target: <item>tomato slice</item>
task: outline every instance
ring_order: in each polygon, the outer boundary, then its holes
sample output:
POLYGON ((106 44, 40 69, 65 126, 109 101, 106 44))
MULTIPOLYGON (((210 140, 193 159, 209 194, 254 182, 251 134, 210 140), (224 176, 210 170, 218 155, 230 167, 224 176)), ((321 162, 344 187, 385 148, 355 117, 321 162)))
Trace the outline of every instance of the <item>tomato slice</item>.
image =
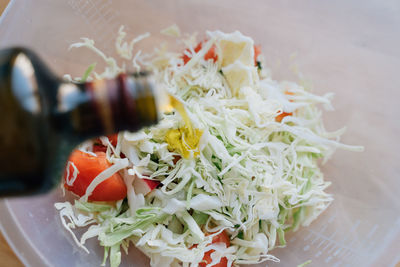
MULTIPOLYGON (((100 139, 98 138, 97 137, 94 141, 93 147, 93 151, 94 153, 98 152, 102 152, 106 153, 107 149, 107 147, 103 145, 100 139)), ((107 136, 111 144, 115 147, 117 146, 118 140, 118 133, 110 135, 107 136)), ((122 152, 120 155, 121 158, 125 158, 126 157, 122 152)))
POLYGON ((257 65, 257 59, 258 57, 261 53, 261 46, 259 45, 254 45, 254 63, 256 67, 257 65))
POLYGON ((284 112, 275 117, 275 121, 277 122, 281 122, 282 121, 284 117, 288 116, 292 116, 292 113, 288 113, 284 112))
MULTIPOLYGON (((215 62, 218 60, 218 56, 216 52, 216 47, 214 44, 207 52, 204 56, 204 59, 207 60, 212 59, 214 63, 215 62)), ((254 45, 254 65, 257 66, 257 58, 261 53, 261 46, 259 45, 254 45)), ((194 52, 198 53, 201 49, 203 44, 203 42, 201 42, 197 44, 198 45, 194 48, 194 52)), ((182 58, 184 62, 184 66, 191 58, 185 54, 183 54, 182 58)), ((189 51, 188 49, 185 51, 189 51)))
MULTIPOLYGON (((230 241, 229 237, 225 231, 222 231, 221 233, 213 237, 212 241, 213 245, 215 243, 224 243, 228 248, 230 245, 230 241)), ((212 262, 211 255, 215 250, 212 250, 208 251, 204 254, 203 261, 199 263, 199 265, 200 267, 204 267, 211 263, 212 262)), ((228 262, 226 257, 222 257, 224 258, 221 258, 220 262, 212 266, 213 267, 227 267, 227 262, 228 262)))
MULTIPOLYGON (((214 44, 207 52, 204 56, 204 59, 207 60, 212 59, 214 63, 215 62, 216 62, 218 58, 218 56, 216 53, 216 47, 214 44)), ((203 43, 204 42, 200 42, 194 49, 194 50, 196 53, 200 51, 202 47, 203 43)), ((183 57, 184 65, 191 59, 191 58, 185 54, 183 54, 182 59, 183 57)), ((189 51, 188 49, 185 51, 189 51)))
MULTIPOLYGON (((74 164, 74 165, 79 172, 74 182, 73 179, 74 168, 72 164, 67 165, 69 173, 66 168, 64 176, 65 178, 65 188, 79 196, 83 196, 85 193, 87 188, 96 176, 112 165, 107 160, 105 152, 95 152, 96 156, 78 150, 74 150, 69 159, 69 162, 74 164), (66 182, 69 181, 69 184, 66 182)), ((117 201, 125 198, 127 193, 127 188, 121 176, 117 173, 115 173, 106 180, 101 183, 94 189, 93 193, 89 196, 88 200, 93 201, 117 201)))
POLYGON ((173 162, 176 166, 176 164, 181 158, 181 156, 177 155, 173 155, 173 162))
MULTIPOLYGON (((284 112, 275 117, 275 121, 277 122, 281 122, 284 117, 288 116, 292 116, 294 114, 292 113, 288 113, 284 112)), ((286 91, 285 94, 288 95, 294 95, 294 93, 286 91)), ((293 102, 291 99, 290 102, 293 102)))
POLYGON ((109 135, 107 136, 111 144, 115 147, 117 146, 118 140, 118 133, 114 133, 116 134, 109 135))
MULTIPOLYGON (((113 145, 115 148, 118 142, 118 133, 116 133, 114 134, 108 135, 107 137, 112 145, 113 145)), ((100 145, 98 146, 102 145, 102 143, 100 139, 101 138, 97 138, 94 140, 94 144, 96 145, 100 145)))
POLYGON ((93 151, 94 153, 101 152, 106 153, 107 149, 107 147, 101 144, 96 143, 94 144, 93 145, 93 151))

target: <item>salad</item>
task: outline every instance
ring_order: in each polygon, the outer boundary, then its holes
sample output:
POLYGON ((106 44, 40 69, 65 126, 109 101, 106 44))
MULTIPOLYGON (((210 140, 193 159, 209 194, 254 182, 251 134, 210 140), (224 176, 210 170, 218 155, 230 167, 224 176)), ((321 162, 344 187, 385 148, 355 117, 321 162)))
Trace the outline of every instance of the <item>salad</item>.
POLYGON ((265 65, 260 47, 250 38, 238 32, 224 33, 220 31, 206 32, 206 37, 199 41, 194 34, 181 37, 179 29, 173 25, 162 32, 177 38, 184 48, 179 52, 171 51, 165 46, 157 47, 151 55, 135 50, 135 44, 150 35, 144 34, 128 42, 122 26, 116 40, 116 51, 122 63, 98 50, 93 40, 85 38, 71 47, 88 47, 108 64, 100 74, 92 64, 79 80, 98 78, 110 78, 126 70, 127 63, 137 70, 144 66, 153 72, 158 85, 163 87, 175 102, 175 110, 163 114, 159 124, 136 133, 122 132, 86 142, 71 154, 65 170, 63 188, 75 195, 75 200, 56 203, 63 226, 71 233, 77 245, 89 254, 84 242, 95 237, 104 248, 104 264, 109 260, 111 266, 120 266, 122 253, 128 253, 128 247, 133 244, 150 258, 152 266, 233 266, 279 260, 270 253, 274 248, 285 246, 285 233, 308 225, 326 209, 334 198, 324 190, 330 185, 319 168, 319 162, 327 160, 337 148, 361 152, 362 147, 346 145, 338 142, 343 130, 328 132, 324 129, 318 104, 330 109, 332 93, 321 96, 313 94, 305 87, 292 82, 281 82, 273 80, 265 65), (86 231, 78 238, 73 231, 83 227, 86 231))

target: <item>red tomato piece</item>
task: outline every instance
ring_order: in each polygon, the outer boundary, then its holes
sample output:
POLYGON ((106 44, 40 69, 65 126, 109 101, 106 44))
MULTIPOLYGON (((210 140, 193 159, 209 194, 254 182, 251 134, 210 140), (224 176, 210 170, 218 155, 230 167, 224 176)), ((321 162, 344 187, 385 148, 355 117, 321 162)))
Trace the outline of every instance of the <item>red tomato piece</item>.
MULTIPOLYGON (((284 117, 288 116, 292 116, 294 114, 292 113, 288 113, 284 112, 282 113, 276 117, 275 116, 275 120, 278 122, 281 122, 284 117)), ((294 95, 294 93, 286 91, 285 94, 288 95, 294 95)), ((290 100, 288 101, 292 102, 294 101, 290 100)))
MULTIPOLYGON (((213 45, 207 52, 204 56, 204 59, 207 60, 212 59, 214 63, 215 62, 216 62, 218 58, 218 56, 215 51, 216 49, 215 45, 213 45)), ((196 53, 200 51, 202 47, 203 43, 204 42, 200 42, 194 49, 194 50, 196 53)), ((191 58, 185 54, 183 54, 182 59, 183 57, 184 65, 191 59, 191 58)), ((189 51, 188 49, 185 51, 189 51)))
MULTIPOLYGON (((108 135, 107 137, 112 145, 115 147, 116 147, 118 140, 118 133, 114 133, 116 134, 108 135)), ((100 139, 101 138, 96 138, 94 142, 96 146, 97 145, 103 145, 100 139)))
MULTIPOLYGON (((107 147, 103 145, 100 139, 101 138, 96 138, 93 145, 93 151, 94 153, 99 152, 104 152, 104 154, 107 150, 107 147)), ((117 146, 118 140, 118 133, 110 135, 107 136, 111 144, 115 147, 117 146)), ((125 156, 122 152, 121 154, 121 158, 125 158, 125 156)))
MULTIPOLYGON (((214 44, 207 52, 204 56, 204 59, 207 60, 212 59, 214 63, 215 62, 218 60, 218 56, 216 52, 216 47, 214 44)), ((261 46, 259 45, 254 45, 254 63, 256 67, 257 65, 257 58, 261 53, 261 46)), ((204 42, 200 42, 194 49, 194 52, 198 52, 201 50, 203 43, 204 42)), ((184 65, 191 59, 191 58, 185 54, 183 54, 182 59, 183 57, 184 65)), ((189 51, 188 49, 185 51, 189 51)))
POLYGON ((98 152, 102 152, 106 153, 107 149, 107 147, 101 144, 96 143, 94 144, 93 145, 93 151, 94 153, 98 152))
MULTIPOLYGON (((230 241, 229 237, 225 231, 224 231, 219 234, 213 237, 212 241, 213 245, 215 243, 224 243, 228 248, 230 245, 230 241)), ((211 263, 212 262, 211 255, 215 250, 212 250, 208 251, 204 254, 203 261, 199 263, 199 265, 200 267, 204 267, 211 263)), ((213 267, 227 267, 227 259, 228 258, 225 257, 221 258, 220 262, 212 266, 213 267)))
POLYGON ((111 144, 115 147, 117 146, 118 140, 118 133, 114 133, 116 134, 109 135, 107 136, 111 144))
POLYGON ((257 65, 257 59, 258 57, 261 53, 261 46, 259 45, 254 45, 254 63, 256 67, 257 65))
POLYGON ((176 166, 176 163, 182 158, 178 155, 174 155, 173 158, 173 162, 176 166))
POLYGON ((275 117, 275 121, 277 122, 281 122, 284 117, 288 116, 292 116, 292 113, 288 113, 284 112, 275 117))
MULTIPOLYGON (((95 152, 96 156, 78 150, 74 150, 69 158, 69 161, 74 164, 79 172, 74 182, 70 186, 65 181, 65 188, 79 196, 83 196, 85 193, 87 188, 96 176, 112 165, 107 161, 105 152, 95 152)), ((127 193, 127 188, 121 176, 117 173, 115 173, 96 187, 88 199, 91 201, 117 201, 125 198, 127 193)), ((69 163, 69 177, 67 177, 67 169, 64 175, 66 181, 70 181, 73 177, 74 170, 73 166, 69 163)))

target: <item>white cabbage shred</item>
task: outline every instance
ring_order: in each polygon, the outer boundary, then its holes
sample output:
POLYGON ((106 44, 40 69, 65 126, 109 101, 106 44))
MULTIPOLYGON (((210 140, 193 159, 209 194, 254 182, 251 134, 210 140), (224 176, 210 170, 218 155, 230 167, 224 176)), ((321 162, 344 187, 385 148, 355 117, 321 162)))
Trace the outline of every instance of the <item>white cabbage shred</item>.
MULTIPOLYGON (((206 251, 213 250, 210 267, 226 257, 229 265, 248 264, 279 260, 269 253, 273 248, 285 245, 284 232, 308 225, 329 206, 333 197, 324 191, 331 183, 325 180, 318 164, 318 159, 327 159, 338 148, 361 152, 362 147, 345 145, 338 141, 343 131, 330 133, 324 129, 318 104, 331 109, 331 94, 317 96, 297 83, 274 81, 261 61, 261 70, 254 62, 254 40, 239 33, 208 32, 200 51, 193 51, 196 44, 193 35, 182 41, 187 46, 178 53, 168 51, 165 46, 156 49, 152 56, 133 51, 134 45, 150 34, 141 35, 130 42, 123 41, 126 35, 121 26, 116 43, 116 50, 122 60, 132 61, 132 67, 138 69, 138 65, 145 56, 148 63, 143 66, 152 71, 158 84, 183 103, 194 128, 203 130, 199 155, 173 161, 179 153, 169 150, 164 136, 168 130, 182 126, 184 121, 178 112, 166 113, 159 124, 137 133, 120 133, 117 148, 112 147, 108 140, 102 140, 108 147, 108 156, 113 165, 98 176, 86 191, 86 195, 72 204, 68 202, 55 204, 65 228, 72 233, 77 244, 88 252, 84 245, 86 239, 96 237, 105 249, 105 260, 108 254, 111 266, 118 266, 121 260, 121 248, 126 251, 131 242, 151 258, 151 266, 197 266, 206 251), (87 202, 87 198, 98 184, 117 171, 123 176, 128 188, 127 201, 120 201, 115 204, 87 202), (132 181, 143 177, 160 181, 162 185, 145 196, 135 193, 132 181), (231 239, 231 246, 220 243, 211 244, 212 237, 224 230, 231 239), (217 61, 205 60, 204 56, 211 47, 215 48, 218 57, 217 61), (71 231, 77 227, 82 227, 90 225, 79 241, 71 231), (283 112, 292 114, 277 122, 276 117, 283 112), (182 59, 183 52, 191 58, 185 65, 182 59), (126 159, 119 159, 120 151, 126 155, 126 159)), ((125 65, 118 66, 117 60, 106 55, 95 47, 93 40, 82 38, 82 42, 71 45, 72 48, 87 47, 99 55, 108 65, 102 73, 93 72, 91 78, 113 77, 121 71, 126 71, 125 65)), ((162 32, 171 36, 180 36, 180 30, 175 25, 162 32)), ((66 182, 73 183, 78 171, 73 165, 74 179, 66 182)))

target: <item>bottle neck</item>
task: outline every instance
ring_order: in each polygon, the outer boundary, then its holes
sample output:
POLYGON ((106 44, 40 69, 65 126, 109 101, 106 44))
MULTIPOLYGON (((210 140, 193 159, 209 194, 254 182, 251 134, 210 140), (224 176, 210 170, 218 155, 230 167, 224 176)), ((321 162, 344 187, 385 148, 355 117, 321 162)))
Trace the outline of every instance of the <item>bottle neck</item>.
POLYGON ((57 113, 68 117, 69 123, 67 124, 72 131, 82 137, 87 138, 94 136, 111 134, 117 132, 125 130, 132 131, 136 131, 144 127, 156 124, 158 120, 156 103, 154 96, 153 86, 146 73, 132 75, 120 74, 114 79, 109 79, 97 80, 80 84, 70 83, 64 83, 60 84, 57 97, 58 99, 57 113))
POLYGON ((67 83, 58 79, 34 53, 29 50, 21 48, 14 48, 0 51, 0 87, 11 88, 0 93, 0 102, 4 101, 11 102, 1 95, 9 92, 13 94, 18 104, 22 106, 24 111, 39 119, 50 120, 49 130, 80 142, 88 138, 101 135, 105 135, 125 130, 136 131, 144 127, 156 124, 158 120, 157 105, 155 98, 154 88, 148 73, 138 73, 131 75, 121 74, 113 79, 105 79, 82 83, 67 83))

